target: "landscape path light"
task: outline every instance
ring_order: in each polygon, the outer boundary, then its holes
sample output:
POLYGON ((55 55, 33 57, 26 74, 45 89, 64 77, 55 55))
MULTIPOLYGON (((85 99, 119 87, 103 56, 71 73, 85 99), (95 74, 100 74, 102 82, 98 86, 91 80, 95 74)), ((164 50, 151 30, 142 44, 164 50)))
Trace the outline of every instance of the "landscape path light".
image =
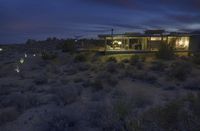
POLYGON ((19 67, 18 65, 15 69, 15 70, 18 74, 20 71, 19 67))
POLYGON ((21 65, 22 64, 24 63, 24 59, 22 57, 20 60, 21 65))
POLYGON ((25 52, 24 57, 27 58, 27 54, 25 52))

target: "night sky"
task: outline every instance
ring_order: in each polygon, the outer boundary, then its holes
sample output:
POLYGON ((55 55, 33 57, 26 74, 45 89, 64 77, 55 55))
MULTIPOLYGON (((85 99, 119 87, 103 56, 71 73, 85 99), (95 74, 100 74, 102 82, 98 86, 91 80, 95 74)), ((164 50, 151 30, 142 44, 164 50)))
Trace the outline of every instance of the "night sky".
POLYGON ((54 36, 60 38, 65 38, 74 37, 74 35, 81 35, 84 37, 95 37, 97 34, 108 33, 111 28, 115 28, 115 33, 126 32, 135 32, 142 31, 146 29, 165 29, 169 31, 183 31, 200 30, 200 0, 0 0, 0 44, 11 43, 16 43, 25 42, 29 38, 39 40, 54 36))

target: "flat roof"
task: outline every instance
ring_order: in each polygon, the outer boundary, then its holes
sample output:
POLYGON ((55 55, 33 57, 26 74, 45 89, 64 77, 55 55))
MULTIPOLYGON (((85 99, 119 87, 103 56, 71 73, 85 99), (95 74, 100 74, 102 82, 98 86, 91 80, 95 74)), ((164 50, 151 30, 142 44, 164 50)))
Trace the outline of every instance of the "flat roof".
POLYGON ((102 34, 104 35, 99 35, 97 36, 101 38, 108 37, 113 37, 111 36, 116 37, 162 37, 160 36, 167 37, 171 37, 169 36, 174 37, 172 36, 176 37, 187 36, 191 36, 195 34, 113 34, 115 35, 107 34, 102 34))

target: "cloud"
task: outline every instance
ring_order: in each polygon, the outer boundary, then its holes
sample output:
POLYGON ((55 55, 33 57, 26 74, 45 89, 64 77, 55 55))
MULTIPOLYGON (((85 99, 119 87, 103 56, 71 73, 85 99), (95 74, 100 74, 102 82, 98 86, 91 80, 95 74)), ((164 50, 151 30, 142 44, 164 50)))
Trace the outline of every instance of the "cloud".
POLYGON ((25 39, 32 37, 36 39, 40 39, 45 37, 49 35, 54 35, 58 37, 64 36, 69 37, 78 34, 83 34, 96 35, 108 31, 112 28, 114 28, 120 32, 145 30, 150 28, 156 29, 158 28, 183 30, 190 29, 195 29, 200 22, 200 0, 41 0, 14 0, 0 0, 0 43, 5 42, 25 41, 25 39))

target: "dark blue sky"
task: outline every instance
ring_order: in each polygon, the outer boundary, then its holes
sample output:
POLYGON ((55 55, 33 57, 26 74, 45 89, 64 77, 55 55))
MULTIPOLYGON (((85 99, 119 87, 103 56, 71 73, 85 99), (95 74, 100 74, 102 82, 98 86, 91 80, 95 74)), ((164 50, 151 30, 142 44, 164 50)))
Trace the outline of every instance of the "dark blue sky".
POLYGON ((146 29, 157 29, 162 28, 171 31, 200 30, 200 0, 0 0, 0 43, 17 43, 26 41, 28 38, 39 39, 45 39, 54 36, 61 38, 74 37, 74 35, 82 35, 85 37, 92 37, 102 33, 110 33, 107 31, 114 27, 116 33, 132 31, 130 32, 142 31, 146 29))

